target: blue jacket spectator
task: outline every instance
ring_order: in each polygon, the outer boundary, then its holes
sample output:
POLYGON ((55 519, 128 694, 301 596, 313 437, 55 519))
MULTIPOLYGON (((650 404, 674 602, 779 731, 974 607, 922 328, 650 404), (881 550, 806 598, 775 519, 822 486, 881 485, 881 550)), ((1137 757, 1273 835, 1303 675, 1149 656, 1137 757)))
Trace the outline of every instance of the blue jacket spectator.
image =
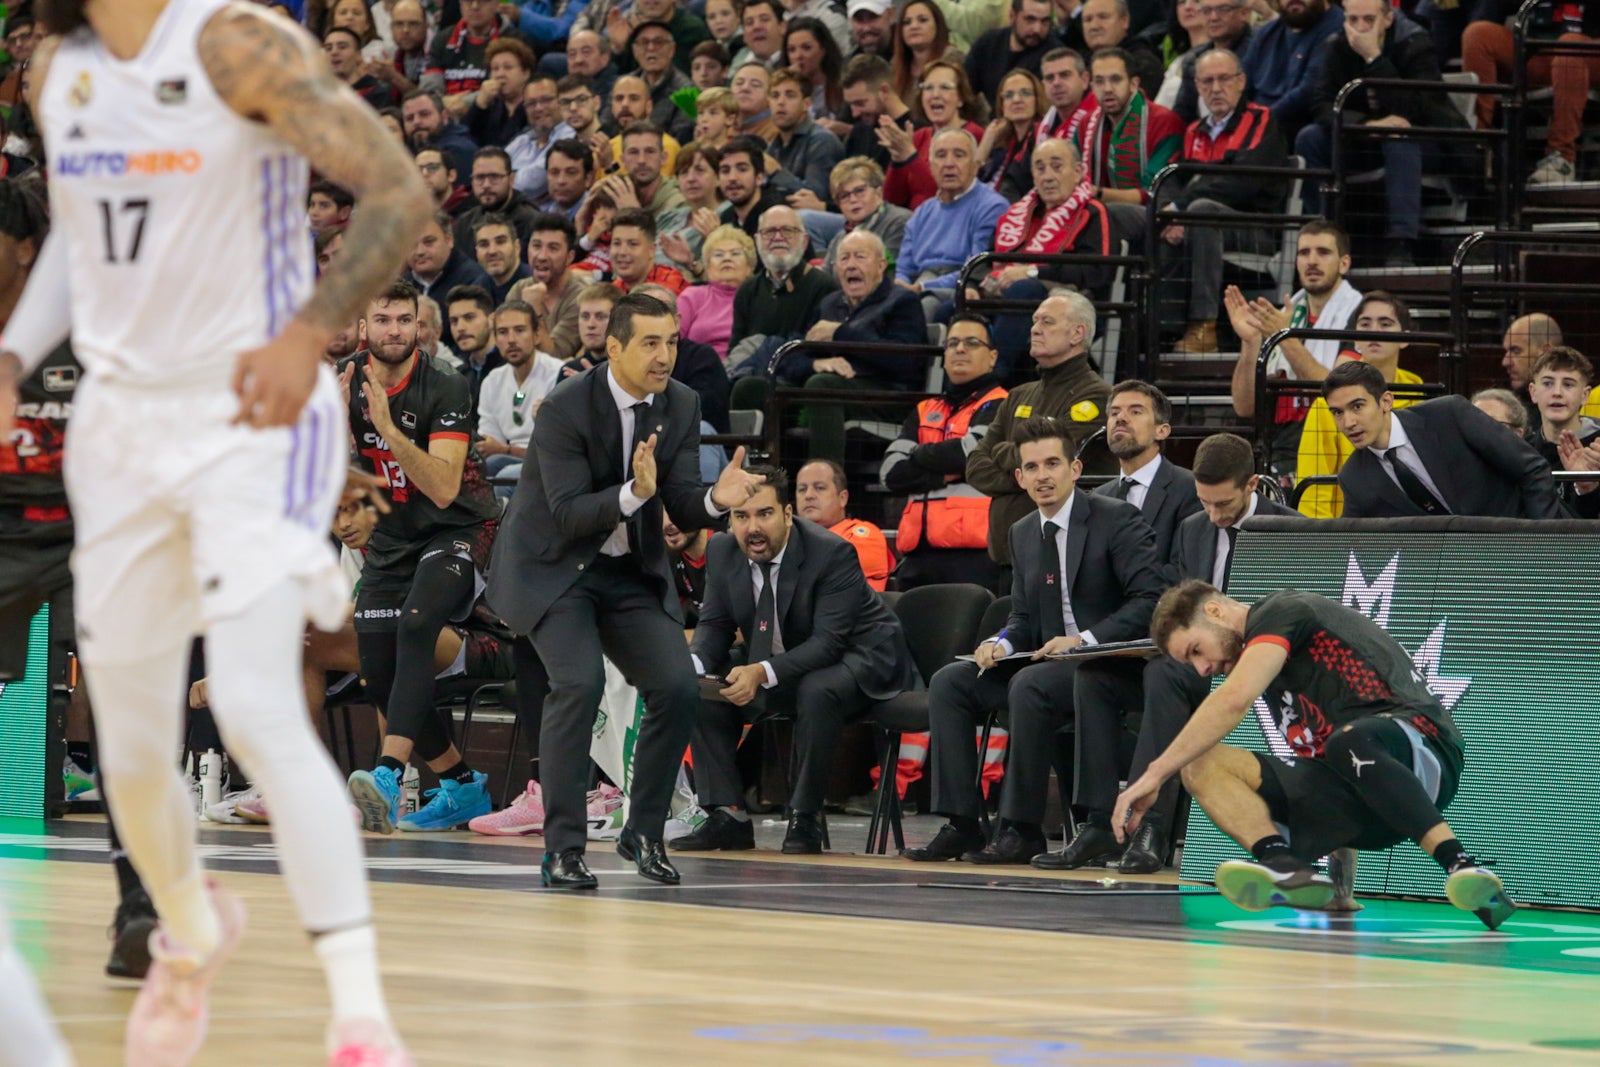
POLYGON ((964 192, 947 202, 942 194, 924 202, 916 209, 907 225, 896 264, 896 277, 909 284, 920 281, 925 289, 955 289, 961 266, 973 256, 990 249, 997 223, 1010 205, 996 190, 974 180, 964 192), (923 277, 930 272, 937 272, 933 277, 923 277))
POLYGON ((1304 6, 1304 14, 1293 19, 1304 28, 1296 28, 1287 14, 1263 26, 1254 33, 1242 59, 1251 101, 1268 107, 1291 141, 1300 127, 1312 120, 1314 103, 1329 36, 1341 33, 1344 17, 1343 7, 1327 4, 1325 0, 1299 0, 1304 6))
POLYGON ((523 0, 518 25, 520 32, 541 46, 546 46, 565 41, 571 33, 574 22, 589 6, 590 0, 567 0, 564 6, 553 3, 549 0, 523 0), (561 7, 561 14, 555 14, 556 7, 561 7))

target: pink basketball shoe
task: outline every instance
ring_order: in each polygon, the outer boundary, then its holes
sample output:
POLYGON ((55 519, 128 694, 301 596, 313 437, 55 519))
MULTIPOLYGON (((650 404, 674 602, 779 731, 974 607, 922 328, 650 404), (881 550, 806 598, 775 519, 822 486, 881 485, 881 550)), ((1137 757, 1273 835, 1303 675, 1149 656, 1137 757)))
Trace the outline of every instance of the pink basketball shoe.
POLYGON ((544 825, 544 808, 539 782, 529 781, 525 790, 508 808, 472 819, 467 827, 474 832, 490 836, 524 836, 541 833, 544 825))
POLYGON ((209 989, 217 973, 240 943, 246 926, 246 912, 241 902, 212 881, 208 883, 209 896, 221 929, 220 941, 209 958, 201 960, 169 938, 164 925, 158 927, 150 938, 151 965, 129 1017, 126 1032, 126 1067, 183 1067, 192 1061, 203 1045, 208 1021, 209 989))

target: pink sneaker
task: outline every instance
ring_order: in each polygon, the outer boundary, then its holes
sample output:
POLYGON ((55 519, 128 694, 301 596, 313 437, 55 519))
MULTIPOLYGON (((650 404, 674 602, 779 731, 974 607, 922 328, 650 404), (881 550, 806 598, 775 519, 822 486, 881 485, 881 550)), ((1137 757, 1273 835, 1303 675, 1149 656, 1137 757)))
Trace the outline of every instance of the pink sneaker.
POLYGON ((241 799, 235 807, 235 813, 246 822, 259 825, 266 825, 270 823, 265 799, 257 791, 254 796, 241 799))
POLYGON ((587 794, 587 836, 589 840, 610 841, 619 839, 625 819, 625 798, 622 790, 602 782, 597 789, 587 794))
POLYGON ((474 832, 490 836, 525 836, 542 832, 544 821, 544 808, 539 783, 530 779, 525 790, 508 808, 472 819, 467 827, 474 832))
POLYGON ((400 1043, 398 1037, 388 1028, 373 1020, 357 1019, 334 1024, 328 1030, 328 1045, 331 1050, 327 1067, 415 1067, 415 1061, 400 1043))
POLYGON ((218 971, 236 949, 244 933, 247 915, 241 902, 214 882, 208 882, 209 896, 218 918, 222 938, 208 960, 198 960, 168 937, 162 925, 150 937, 151 966, 132 1009, 126 1029, 125 1067, 183 1067, 191 1062, 202 1046, 207 1029, 209 989, 218 971))

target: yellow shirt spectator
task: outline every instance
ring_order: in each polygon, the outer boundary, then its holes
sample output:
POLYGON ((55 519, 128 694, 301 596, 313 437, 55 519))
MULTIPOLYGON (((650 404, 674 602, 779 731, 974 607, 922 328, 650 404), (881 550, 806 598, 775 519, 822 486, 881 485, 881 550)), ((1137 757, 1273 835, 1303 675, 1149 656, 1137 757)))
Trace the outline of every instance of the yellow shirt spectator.
MULTIPOLYGON (((1349 441, 1339 432, 1324 398, 1318 397, 1307 414, 1299 448, 1296 473, 1297 482, 1316 475, 1336 475, 1352 451, 1349 441)), ((1342 514, 1343 500, 1341 490, 1335 485, 1316 485, 1308 488, 1301 498, 1298 508, 1301 513, 1312 518, 1336 518, 1342 514)), ((1394 385, 1420 385, 1424 380, 1416 374, 1396 368, 1394 385)), ((1396 396, 1394 403, 1395 410, 1419 402, 1420 398, 1396 396)), ((1591 404, 1600 398, 1591 395, 1591 404)))
POLYGON ((1582 415, 1596 418, 1600 418, 1600 386, 1596 386, 1590 393, 1584 406, 1581 412, 1582 415))

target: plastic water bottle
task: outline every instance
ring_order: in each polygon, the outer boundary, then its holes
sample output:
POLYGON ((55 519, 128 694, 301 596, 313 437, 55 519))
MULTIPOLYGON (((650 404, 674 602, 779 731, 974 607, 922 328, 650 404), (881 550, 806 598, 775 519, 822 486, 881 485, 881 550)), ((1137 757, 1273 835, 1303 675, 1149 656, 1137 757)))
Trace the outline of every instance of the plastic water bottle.
POLYGON ((420 802, 420 774, 414 766, 408 763, 402 777, 403 809, 403 816, 415 814, 419 810, 420 802))
POLYGON ((185 758, 185 766, 184 771, 185 779, 191 794, 191 802, 198 819, 203 819, 205 809, 203 797, 203 784, 196 776, 194 753, 190 751, 185 758))
POLYGON ((199 758, 198 771, 201 789, 202 813, 220 801, 222 792, 223 762, 222 756, 214 750, 208 750, 199 758))

